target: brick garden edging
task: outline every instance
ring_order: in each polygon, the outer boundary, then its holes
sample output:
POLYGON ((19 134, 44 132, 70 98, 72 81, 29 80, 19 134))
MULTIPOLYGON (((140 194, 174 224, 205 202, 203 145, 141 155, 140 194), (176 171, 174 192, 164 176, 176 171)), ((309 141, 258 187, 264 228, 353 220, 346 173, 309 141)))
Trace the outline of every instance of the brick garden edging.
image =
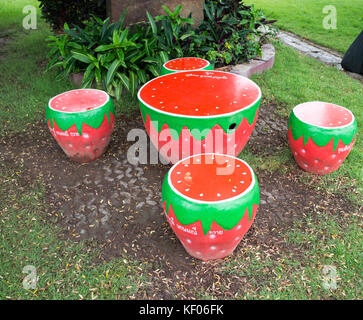
POLYGON ((248 62, 242 64, 238 64, 233 66, 229 65, 220 68, 216 68, 216 70, 225 71, 241 75, 250 78, 254 74, 259 73, 263 73, 264 71, 272 68, 274 64, 275 56, 275 47, 271 44, 264 44, 262 47, 262 57, 257 58, 253 59, 248 62))

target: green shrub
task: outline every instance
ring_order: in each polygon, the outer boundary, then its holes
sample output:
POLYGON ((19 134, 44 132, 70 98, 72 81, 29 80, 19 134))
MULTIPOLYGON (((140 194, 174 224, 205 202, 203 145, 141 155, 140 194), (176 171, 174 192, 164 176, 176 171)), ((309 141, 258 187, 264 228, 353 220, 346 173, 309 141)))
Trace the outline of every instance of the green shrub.
POLYGON ((222 0, 216 1, 206 0, 204 8, 205 18, 197 28, 193 29, 194 21, 190 15, 186 18, 180 17, 181 4, 173 11, 163 5, 165 15, 153 17, 147 12, 148 23, 142 23, 127 27, 123 26, 125 11, 121 16, 119 21, 115 23, 110 23, 109 18, 102 20, 95 16, 84 22, 84 27, 75 25, 71 27, 66 23, 64 27, 64 34, 48 37, 50 51, 47 57, 50 61, 47 69, 58 68, 59 72, 57 79, 67 78, 71 73, 84 72, 82 87, 90 87, 95 84, 106 91, 117 99, 121 97, 123 87, 135 96, 138 87, 146 82, 151 78, 159 75, 161 65, 170 59, 186 56, 195 56, 207 59, 218 67, 228 64, 234 64, 246 61, 257 56, 261 51, 261 46, 266 36, 256 29, 260 26, 274 22, 266 19, 260 10, 255 10, 253 6, 248 7, 241 2, 234 0, 222 0))
POLYGON ((182 18, 180 14, 182 7, 180 4, 172 13, 166 6, 162 6, 167 15, 158 16, 154 18, 147 14, 150 25, 153 26, 154 33, 158 40, 158 46, 172 58, 186 56, 195 56, 205 58, 218 67, 228 64, 235 64, 247 61, 255 57, 261 53, 261 46, 266 37, 274 34, 273 30, 265 34, 257 29, 261 26, 273 23, 275 20, 268 21, 260 9, 255 9, 253 5, 249 6, 244 5, 243 1, 233 0, 206 0, 204 6, 204 19, 196 29, 192 28, 194 21, 190 15, 186 18, 182 18))
POLYGON ((194 21, 191 17, 191 13, 187 18, 183 18, 179 15, 182 9, 182 5, 177 6, 175 10, 171 11, 167 6, 161 5, 167 15, 156 16, 154 19, 147 11, 148 20, 158 43, 159 48, 166 52, 170 57, 175 58, 186 56, 194 54, 191 44, 196 40, 196 34, 192 27, 194 21))
POLYGON ((103 19, 106 17, 106 0, 76 0, 78 1, 70 0, 40 0, 40 4, 39 6, 41 9, 43 18, 50 24, 53 29, 58 30, 62 29, 65 23, 72 24, 83 25, 83 23, 91 18, 91 15, 95 15, 103 19))
POLYGON ((254 5, 246 6, 243 1, 235 0, 217 0, 219 1, 206 0, 204 6, 204 19, 196 32, 200 38, 204 37, 204 41, 201 41, 201 45, 195 47, 195 51, 199 54, 212 61, 218 66, 222 66, 228 64, 236 64, 247 61, 261 54, 261 46, 266 37, 274 34, 273 30, 265 34, 257 28, 261 26, 273 23, 275 20, 268 21, 260 9, 255 9, 254 5))
POLYGON ((134 26, 133 31, 123 27, 124 13, 118 22, 110 23, 109 18, 103 21, 95 16, 83 27, 75 26, 71 29, 66 23, 64 27, 65 34, 48 37, 50 51, 47 57, 49 61, 47 69, 58 68, 59 72, 57 79, 67 78, 72 73, 84 72, 82 87, 90 87, 95 83, 99 87, 107 91, 118 100, 121 96, 122 90, 124 87, 134 96, 138 86, 146 82, 152 77, 159 76, 158 71, 163 63, 168 60, 168 55, 157 48, 157 40, 153 34, 151 26, 134 26))

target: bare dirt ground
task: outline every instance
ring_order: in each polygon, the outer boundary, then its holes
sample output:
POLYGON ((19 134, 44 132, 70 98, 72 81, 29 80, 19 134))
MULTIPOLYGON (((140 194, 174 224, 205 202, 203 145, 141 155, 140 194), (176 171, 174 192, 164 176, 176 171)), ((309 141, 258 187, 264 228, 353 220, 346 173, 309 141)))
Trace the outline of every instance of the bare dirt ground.
MULTIPOLYGON (((63 238, 71 238, 75 241, 90 239, 97 242, 103 253, 100 261, 125 256, 149 263, 151 280, 134 298, 155 298, 160 299, 197 298, 200 290, 217 298, 233 298, 246 280, 237 276, 230 277, 223 270, 225 261, 238 261, 246 248, 264 251, 277 258, 284 250, 299 258, 301 252, 287 243, 282 235, 292 222, 303 217, 306 213, 314 212, 320 207, 326 208, 332 214, 343 212, 349 205, 342 199, 315 190, 299 182, 297 168, 289 171, 283 176, 276 172, 256 170, 261 192, 261 203, 254 223, 231 257, 219 261, 203 262, 190 257, 176 238, 164 217, 161 201, 161 188, 163 179, 170 166, 162 165, 132 165, 127 162, 126 153, 132 142, 127 142, 126 136, 131 128, 142 128, 142 118, 137 113, 132 119, 118 119, 113 138, 107 151, 100 159, 86 164, 79 164, 69 161, 49 132, 45 122, 30 125, 24 133, 6 137, 0 140, 0 165, 19 171, 24 188, 34 179, 40 180, 45 186, 49 220, 59 225, 63 231, 58 237, 63 238)), ((248 148, 257 156, 267 156, 287 146, 287 119, 282 119, 274 113, 274 106, 262 104, 255 130, 248 144, 248 148)))

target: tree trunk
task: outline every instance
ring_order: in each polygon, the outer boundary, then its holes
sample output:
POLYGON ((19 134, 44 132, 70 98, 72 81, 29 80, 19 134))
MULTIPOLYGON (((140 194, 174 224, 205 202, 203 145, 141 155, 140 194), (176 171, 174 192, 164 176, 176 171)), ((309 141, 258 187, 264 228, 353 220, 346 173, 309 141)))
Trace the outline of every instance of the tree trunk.
POLYGON ((181 3, 183 7, 181 13, 182 17, 187 17, 191 11, 192 12, 192 16, 195 20, 195 25, 198 25, 198 21, 203 20, 203 8, 204 0, 171 0, 167 1, 159 0, 107 0, 107 13, 111 18, 112 21, 117 21, 124 10, 127 8, 127 13, 125 19, 125 25, 133 24, 138 22, 147 21, 146 11, 149 11, 152 16, 164 15, 165 13, 161 6, 162 4, 166 5, 169 9, 174 10, 181 3))

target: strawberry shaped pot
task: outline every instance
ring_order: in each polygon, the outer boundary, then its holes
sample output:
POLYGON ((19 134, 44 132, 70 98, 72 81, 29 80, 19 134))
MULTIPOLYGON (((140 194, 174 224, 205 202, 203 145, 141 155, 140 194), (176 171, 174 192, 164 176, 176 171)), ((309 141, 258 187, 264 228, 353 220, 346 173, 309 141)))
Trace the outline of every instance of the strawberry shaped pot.
POLYGON ((170 162, 174 163, 190 155, 204 153, 221 153, 236 156, 241 152, 248 140, 256 123, 261 97, 261 92, 258 86, 252 81, 245 77, 230 73, 218 71, 191 71, 165 75, 154 79, 145 84, 138 92, 138 96, 142 117, 147 131, 153 144, 159 151, 163 158, 170 162))
POLYGON ((298 105, 294 108, 290 116, 288 137, 291 150, 297 163, 303 170, 321 175, 337 170, 348 155, 352 148, 354 143, 357 130, 357 123, 351 111, 340 106, 329 103, 321 102, 309 102, 298 105))
POLYGON ((209 153, 191 156, 180 161, 171 168, 164 180, 162 190, 162 198, 165 214, 171 227, 188 253, 198 259, 206 260, 222 258, 232 253, 253 222, 259 205, 259 188, 256 176, 248 164, 237 158, 226 155, 209 153))
POLYGON ((96 159, 102 155, 108 145, 114 126, 115 113, 113 103, 108 94, 104 91, 93 89, 80 89, 61 93, 50 100, 46 109, 46 119, 51 133, 68 157, 73 160, 79 162, 88 162, 96 159))
POLYGON ((165 63, 162 67, 161 71, 161 75, 165 75, 171 73, 186 71, 207 70, 213 70, 213 66, 210 63, 210 62, 204 59, 193 57, 185 57, 183 58, 179 58, 171 60, 165 63))

